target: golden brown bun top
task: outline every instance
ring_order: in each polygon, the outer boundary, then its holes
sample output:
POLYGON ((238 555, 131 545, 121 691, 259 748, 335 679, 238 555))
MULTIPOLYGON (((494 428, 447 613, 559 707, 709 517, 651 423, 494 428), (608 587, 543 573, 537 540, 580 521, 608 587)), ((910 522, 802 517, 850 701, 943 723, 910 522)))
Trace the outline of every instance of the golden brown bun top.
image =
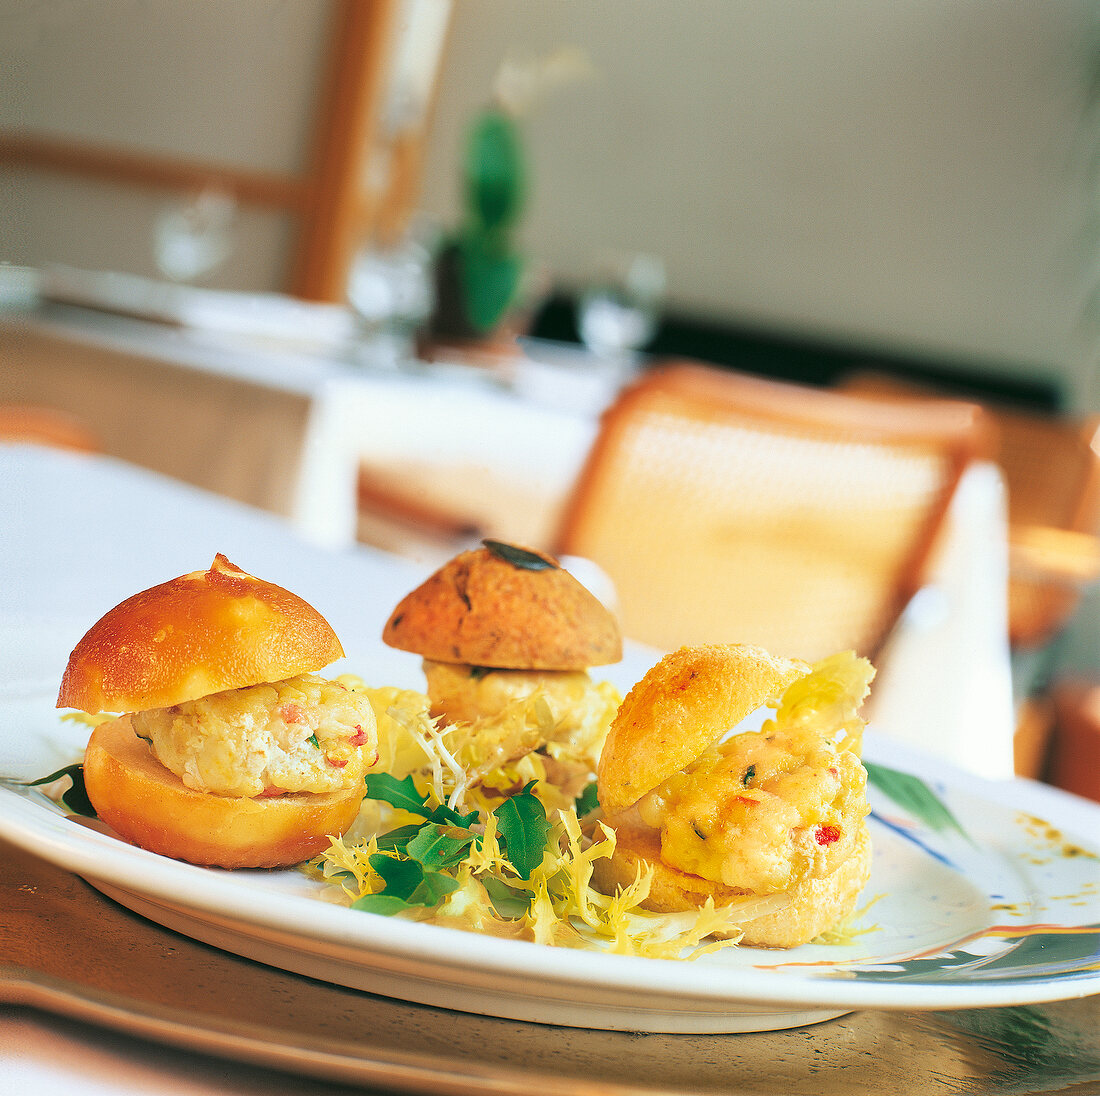
POLYGON ((184 575, 132 596, 108 612, 83 637, 72 652, 62 680, 57 706, 91 712, 132 712, 171 706, 224 690, 279 680, 320 669, 343 656, 343 648, 328 622, 304 600, 282 588, 249 575, 218 554, 209 570, 184 575))
POLYGON ((577 670, 618 661, 622 656, 622 642, 617 622, 605 606, 550 555, 486 540, 482 548, 461 552, 400 601, 382 630, 385 644, 418 654, 432 661, 511 669, 577 670))
POLYGON ((742 645, 684 647, 663 657, 632 689, 621 704, 604 745, 598 769, 598 791, 600 804, 607 812, 620 812, 689 764, 726 733, 769 700, 778 699, 790 684, 810 671, 806 663, 772 655, 758 647, 742 645))

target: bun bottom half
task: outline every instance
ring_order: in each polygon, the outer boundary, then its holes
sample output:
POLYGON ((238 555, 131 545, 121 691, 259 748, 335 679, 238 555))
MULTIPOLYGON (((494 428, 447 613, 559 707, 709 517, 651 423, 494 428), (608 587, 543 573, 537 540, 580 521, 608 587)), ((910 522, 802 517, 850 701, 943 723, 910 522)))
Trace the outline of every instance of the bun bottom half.
POLYGON ((85 752, 84 777, 87 793, 100 819, 125 840, 154 852, 198 865, 228 868, 269 868, 294 866, 327 849, 330 836, 342 835, 356 818, 366 789, 361 784, 345 791, 324 794, 294 793, 266 798, 231 797, 196 791, 185 786, 180 779, 158 761, 146 743, 133 732, 129 717, 124 716, 95 727, 85 752))
MULTIPOLYGON (((828 876, 804 880, 788 891, 791 901, 784 909, 739 923, 743 945, 770 948, 791 948, 806 943, 845 920, 854 910, 859 895, 871 873, 871 835, 863 823, 852 855, 828 876)), ((612 894, 619 888, 633 884, 641 867, 653 868, 650 894, 642 906, 654 912, 671 913, 702 907, 710 897, 719 908, 751 893, 681 871, 660 859, 660 833, 653 829, 625 823, 616 827, 616 849, 613 857, 594 862, 593 885, 603 893, 612 894)))

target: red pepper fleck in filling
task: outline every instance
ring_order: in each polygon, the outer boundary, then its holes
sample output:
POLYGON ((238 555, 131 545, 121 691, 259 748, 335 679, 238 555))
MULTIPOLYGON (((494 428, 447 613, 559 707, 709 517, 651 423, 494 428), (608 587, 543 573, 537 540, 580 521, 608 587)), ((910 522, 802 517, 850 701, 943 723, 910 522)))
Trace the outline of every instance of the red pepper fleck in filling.
POLYGON ((284 721, 288 723, 303 723, 307 722, 306 716, 300 706, 295 703, 287 703, 280 707, 279 712, 284 721))
POLYGON ((348 763, 347 759, 342 760, 326 756, 325 761, 326 759, 327 764, 333 767, 341 769, 345 767, 348 763))
POLYGON ((361 725, 355 725, 355 729, 356 733, 348 738, 349 743, 354 746, 359 746, 365 743, 367 736, 361 725))
POLYGON ((831 825, 825 825, 817 828, 815 832, 815 840, 819 845, 824 846, 831 844, 840 839, 841 832, 839 827, 831 825))

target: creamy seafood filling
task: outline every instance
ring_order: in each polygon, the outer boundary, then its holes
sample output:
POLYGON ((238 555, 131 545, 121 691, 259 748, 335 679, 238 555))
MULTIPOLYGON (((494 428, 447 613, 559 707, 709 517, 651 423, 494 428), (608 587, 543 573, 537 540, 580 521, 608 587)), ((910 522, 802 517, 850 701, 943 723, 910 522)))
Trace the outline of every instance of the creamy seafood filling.
POLYGON ((149 742, 157 759, 193 790, 231 796, 253 797, 294 792, 324 793, 340 791, 362 781, 364 772, 377 758, 376 720, 368 698, 350 691, 342 684, 313 675, 301 675, 287 680, 221 692, 172 707, 137 713, 131 717, 135 732, 149 742))

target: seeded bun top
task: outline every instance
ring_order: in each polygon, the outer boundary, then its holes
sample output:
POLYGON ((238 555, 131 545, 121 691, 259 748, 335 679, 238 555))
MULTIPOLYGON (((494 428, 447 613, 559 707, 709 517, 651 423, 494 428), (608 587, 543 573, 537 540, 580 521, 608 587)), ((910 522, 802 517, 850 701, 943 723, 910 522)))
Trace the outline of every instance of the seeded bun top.
POLYGON ((611 814, 622 811, 686 766, 764 703, 779 698, 789 685, 810 671, 806 663, 772 655, 758 647, 732 644, 685 647, 665 656, 633 687, 620 706, 603 747, 598 770, 598 792, 600 805, 611 814))
POLYGON ((132 596, 108 612, 83 637, 72 652, 61 683, 57 706, 90 712, 132 712, 172 706, 216 692, 279 680, 317 670, 343 656, 343 649, 331 626, 313 607, 292 592, 248 574, 218 554, 209 570, 189 573, 132 596))
POLYGON ((461 552, 400 601, 384 627, 383 639, 387 644, 437 662, 458 663, 502 669, 581 670, 618 661, 622 656, 622 639, 616 620, 603 604, 550 555, 490 540, 477 549, 461 552))

